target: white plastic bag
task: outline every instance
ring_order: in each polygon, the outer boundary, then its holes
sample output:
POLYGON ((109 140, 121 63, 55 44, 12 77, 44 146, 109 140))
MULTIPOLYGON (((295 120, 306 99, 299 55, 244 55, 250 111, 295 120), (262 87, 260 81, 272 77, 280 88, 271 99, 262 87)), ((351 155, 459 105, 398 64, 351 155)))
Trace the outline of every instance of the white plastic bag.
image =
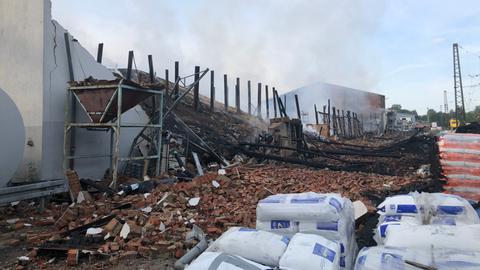
POLYGON ((480 252, 472 252, 455 250, 447 249, 434 249, 433 252, 434 262, 434 266, 439 270, 449 270, 453 269, 460 270, 458 269, 467 270, 476 270, 480 269, 480 252))
POLYGON ((280 268, 286 270, 333 270, 340 269, 339 265, 340 261, 340 247, 338 243, 329 240, 321 236, 317 235, 297 233, 292 238, 285 252, 280 260, 280 268))
POLYGON ((234 227, 228 230, 209 247, 208 251, 222 252, 243 257, 243 258, 265 265, 274 266, 278 266, 280 258, 285 251, 290 240, 290 237, 279 235, 269 232, 246 228, 234 227))
POLYGON ((262 265, 237 256, 232 255, 224 253, 216 252, 204 252, 188 266, 187 266, 185 270, 272 270, 272 268, 267 266, 262 265))
POLYGON ((272 195, 258 202, 257 207, 257 220, 265 221, 272 220, 292 220, 292 218, 299 220, 311 220, 336 221, 340 218, 344 204, 344 199, 338 194, 331 193, 329 194, 320 194, 312 192, 306 192, 308 193, 288 194, 280 194, 272 195))
POLYGON ((384 241, 385 246, 394 247, 416 248, 421 249, 428 249, 432 247, 438 249, 454 249, 466 251, 480 251, 480 225, 448 226, 450 225, 429 225, 415 226, 403 224, 395 226, 389 226, 387 229, 386 237, 384 241))
POLYGON ((387 232, 387 228, 390 226, 394 226, 403 224, 412 225, 422 225, 421 221, 418 218, 410 216, 394 215, 389 215, 387 216, 381 216, 374 235, 374 240, 378 243, 376 244, 382 245, 386 236, 387 232))
POLYGON ((396 270, 400 269, 405 270, 418 270, 419 268, 407 264, 406 261, 418 263, 440 270, 450 270, 454 269, 459 270, 469 270, 480 269, 480 253, 449 249, 418 249, 396 248, 381 246, 363 248, 359 253, 356 261, 354 270, 396 270))
POLYGON ((464 224, 480 224, 480 219, 476 212, 467 200, 455 195, 439 193, 421 193, 418 200, 424 205, 425 213, 429 215, 429 219, 436 218, 442 220, 450 218, 450 220, 453 220, 455 224, 458 222, 464 224))
POLYGON ((414 216, 419 217, 421 211, 420 206, 418 206, 413 195, 411 194, 406 194, 404 195, 399 195, 388 197, 377 207, 378 211, 377 213, 381 215, 399 215, 414 216))
POLYGON ((408 260, 426 265, 430 265, 431 261, 429 252, 420 250, 411 250, 404 248, 396 248, 381 246, 374 247, 363 248, 359 253, 357 257, 354 270, 418 270, 418 268, 405 263, 405 260, 408 260))
POLYGON ((291 237, 292 236, 299 231, 298 226, 299 226, 299 222, 298 221, 290 220, 281 220, 277 219, 265 220, 258 220, 257 218, 256 223, 256 229, 264 231, 268 231, 273 232, 280 235, 290 236, 291 237))
POLYGON ((257 213, 256 228, 260 230, 267 230, 279 234, 291 236, 297 232, 320 235, 330 240, 338 242, 341 248, 341 256, 340 265, 349 269, 351 268, 357 248, 354 235, 354 229, 355 223, 353 203, 350 200, 334 193, 322 194, 307 192, 308 193, 288 194, 279 194, 270 196, 260 201, 257 206, 257 213))

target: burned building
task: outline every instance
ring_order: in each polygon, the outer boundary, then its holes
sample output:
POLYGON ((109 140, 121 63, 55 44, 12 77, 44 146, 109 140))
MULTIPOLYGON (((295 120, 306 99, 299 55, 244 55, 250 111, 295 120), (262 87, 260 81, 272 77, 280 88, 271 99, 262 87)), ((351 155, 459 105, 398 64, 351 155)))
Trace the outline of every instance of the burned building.
POLYGON ((364 131, 369 132, 383 132, 385 125, 385 96, 380 94, 360 90, 333 84, 319 82, 292 90, 280 96, 285 104, 287 114, 293 116, 297 115, 295 103, 295 95, 298 96, 301 116, 304 124, 314 124, 316 120, 315 113, 315 105, 319 113, 326 113, 334 108, 341 114, 346 116, 348 112, 357 114, 358 118, 363 124, 364 131))

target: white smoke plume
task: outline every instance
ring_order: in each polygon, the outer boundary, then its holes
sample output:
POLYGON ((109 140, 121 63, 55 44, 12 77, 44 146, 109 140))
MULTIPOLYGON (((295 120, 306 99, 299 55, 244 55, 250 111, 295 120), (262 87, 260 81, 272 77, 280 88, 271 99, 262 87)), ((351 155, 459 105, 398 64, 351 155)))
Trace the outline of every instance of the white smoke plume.
MULTIPOLYGON (((97 43, 104 42, 104 63, 110 66, 126 67, 128 51, 134 49, 137 67, 148 71, 147 54, 153 54, 157 75, 163 78, 164 70, 168 68, 172 79, 174 61, 179 60, 181 76, 193 73, 195 64, 215 70, 217 100, 223 101, 223 74, 229 74, 230 104, 234 105, 234 82, 236 77, 241 77, 242 108, 246 110, 246 92, 247 80, 252 80, 252 103, 256 104, 257 82, 275 87, 280 93, 319 81, 324 81, 369 91, 376 82, 376 76, 379 71, 375 66, 375 57, 368 54, 369 39, 374 35, 385 6, 376 1, 325 0, 290 0, 286 1, 268 0, 246 0, 238 1, 214 0, 192 1, 187 4, 179 1, 144 1, 122 0, 101 1, 102 5, 110 2, 110 9, 95 13, 96 1, 82 1, 78 8, 65 9, 71 1, 53 0, 53 16, 77 38, 92 54, 96 54, 97 43), (68 10, 68 14, 57 10, 68 10)), ((202 81, 201 90, 204 95, 209 93, 209 75, 202 81)))

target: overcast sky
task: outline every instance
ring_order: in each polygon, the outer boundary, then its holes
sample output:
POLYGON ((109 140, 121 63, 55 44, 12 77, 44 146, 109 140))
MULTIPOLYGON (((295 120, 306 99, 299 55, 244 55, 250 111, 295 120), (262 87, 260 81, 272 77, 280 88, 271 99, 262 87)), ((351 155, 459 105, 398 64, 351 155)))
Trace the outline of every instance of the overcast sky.
MULTIPOLYGON (((159 1, 151 0, 86 0, 80 1, 52 0, 52 16, 66 28, 95 56, 98 42, 104 42, 104 63, 111 67, 126 67, 128 50, 134 50, 137 67, 147 71, 147 54, 153 54, 157 74, 162 77, 167 67, 173 75, 174 60, 180 61, 181 76, 192 73, 196 64, 216 71, 218 99, 223 97, 220 75, 228 74, 233 89, 234 77, 241 77, 242 87, 246 85, 246 80, 251 80, 254 85, 258 82, 274 86, 282 93, 318 81, 322 81, 385 94, 388 106, 399 102, 403 107, 424 113, 428 107, 438 110, 443 103, 443 89, 448 91, 449 107, 453 109, 453 88, 452 43, 457 41, 460 45, 466 107, 470 109, 480 104, 480 87, 470 87, 480 83, 480 76, 472 77, 480 73, 480 1, 399 0, 395 1, 365 0, 244 0, 240 1, 226 0, 159 1)), ((201 92, 208 93, 208 78, 202 82, 201 92)))

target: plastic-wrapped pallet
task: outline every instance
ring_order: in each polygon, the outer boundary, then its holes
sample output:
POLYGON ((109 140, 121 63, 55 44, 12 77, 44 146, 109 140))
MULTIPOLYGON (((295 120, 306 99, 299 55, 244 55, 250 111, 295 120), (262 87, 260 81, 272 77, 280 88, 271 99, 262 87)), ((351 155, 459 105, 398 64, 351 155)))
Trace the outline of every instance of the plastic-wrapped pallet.
POLYGON ((321 194, 310 192, 305 193, 291 194, 281 194, 273 195, 259 201, 257 208, 257 229, 272 231, 276 233, 292 235, 299 231, 299 226, 301 221, 306 222, 310 222, 334 223, 340 220, 345 220, 349 219, 353 220, 353 208, 351 202, 337 194, 321 194))
POLYGON ((480 219, 474 209, 467 200, 455 195, 439 193, 423 193, 413 192, 406 195, 399 195, 386 198, 385 201, 378 206, 378 212, 380 215, 379 221, 374 238, 378 244, 382 244, 384 239, 388 233, 387 228, 391 225, 420 225, 424 224, 441 225, 457 225, 480 224, 480 219))
POLYGON ((189 265, 185 270, 272 270, 271 267, 262 265, 238 256, 231 255, 226 253, 214 252, 204 252, 189 265))
POLYGON ((383 244, 385 238, 387 233, 387 228, 391 226, 397 226, 402 224, 419 225, 423 224, 422 206, 417 203, 415 194, 413 192, 409 194, 392 196, 385 199, 377 208, 378 209, 377 213, 380 215, 378 224, 374 236, 374 240, 379 244, 383 244))
POLYGON ((434 265, 438 270, 449 270, 453 269, 462 270, 476 270, 480 269, 480 251, 476 252, 472 252, 456 250, 448 249, 434 249, 432 253, 433 253, 433 257, 434 265))
POLYGON ((398 247, 422 249, 426 250, 432 247, 439 249, 445 248, 448 249, 454 249, 466 251, 480 251, 480 225, 477 224, 473 225, 453 226, 447 225, 429 225, 415 226, 402 224, 395 226, 388 226, 386 236, 384 242, 385 246, 394 247, 398 247))
POLYGON ((246 259, 265 265, 274 266, 278 266, 280 258, 285 251, 290 240, 288 236, 283 236, 269 232, 263 231, 259 231, 254 229, 237 227, 232 227, 227 231, 210 246, 206 251, 223 252, 228 254, 240 256, 246 259))
POLYGON ((405 270, 418 270, 419 268, 408 264, 406 261, 414 262, 440 270, 455 269, 469 270, 480 269, 480 252, 468 252, 450 249, 434 249, 433 251, 430 249, 424 250, 400 248, 394 248, 382 246, 363 248, 358 255, 355 266, 355 270, 376 270, 380 269, 385 270, 396 270, 400 269, 405 270))
POLYGON ((386 236, 387 228, 390 226, 394 226, 403 224, 416 225, 422 225, 422 222, 416 217, 411 216, 393 215, 388 215, 386 216, 380 216, 379 222, 377 226, 377 228, 374 235, 374 239, 379 245, 383 244, 384 240, 386 236))
POLYGON ((423 206, 426 217, 427 223, 432 224, 441 224, 445 221, 448 223, 443 223, 444 224, 456 225, 457 223, 462 224, 480 224, 480 219, 475 210, 467 200, 455 195, 439 193, 416 193, 416 200, 423 206))
POLYGON ((280 260, 280 269, 289 270, 335 270, 340 269, 339 265, 340 255, 340 247, 338 243, 329 240, 321 236, 309 234, 297 233, 292 238, 285 252, 280 260))
POLYGON ((290 194, 279 194, 270 196, 260 201, 257 206, 257 218, 256 229, 265 230, 284 235, 292 235, 297 232, 321 235, 330 240, 340 242, 342 257, 341 266, 351 269, 357 248, 354 235, 354 212, 352 202, 338 194, 331 193, 327 194, 320 194, 313 192, 290 194))
POLYGON ((431 261, 431 256, 428 251, 416 250, 409 250, 405 248, 396 248, 380 246, 368 247, 362 249, 359 253, 357 257, 354 270, 396 270, 400 269, 405 270, 418 270, 418 268, 404 263, 408 260, 426 265, 430 265, 431 261))
POLYGON ((480 134, 463 134, 456 133, 445 135, 439 138, 438 143, 440 155, 440 163, 442 167, 442 173, 447 177, 447 185, 445 186, 446 192, 456 194, 472 200, 480 200, 480 134))
POLYGON ((377 208, 379 210, 376 212, 382 216, 394 215, 409 216, 417 218, 420 220, 423 218, 421 214, 422 210, 420 206, 416 202, 414 194, 411 193, 409 194, 392 196, 385 199, 377 208))

